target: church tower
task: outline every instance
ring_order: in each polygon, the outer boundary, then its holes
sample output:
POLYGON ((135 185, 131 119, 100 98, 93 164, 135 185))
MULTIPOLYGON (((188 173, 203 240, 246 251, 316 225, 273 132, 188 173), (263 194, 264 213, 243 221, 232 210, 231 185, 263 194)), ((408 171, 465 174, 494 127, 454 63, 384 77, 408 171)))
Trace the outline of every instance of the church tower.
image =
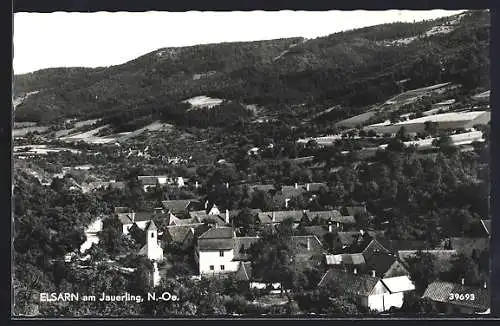
POLYGON ((151 260, 161 261, 163 258, 163 251, 161 247, 158 242, 158 233, 157 228, 154 222, 152 221, 151 221, 148 226, 146 230, 146 253, 147 257, 151 260))

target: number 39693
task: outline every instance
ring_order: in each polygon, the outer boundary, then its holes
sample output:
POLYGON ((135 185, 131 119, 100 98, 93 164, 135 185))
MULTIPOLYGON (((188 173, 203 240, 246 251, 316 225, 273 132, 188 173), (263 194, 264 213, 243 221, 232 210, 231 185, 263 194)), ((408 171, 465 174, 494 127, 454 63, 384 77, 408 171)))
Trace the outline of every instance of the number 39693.
POLYGON ((450 293, 449 298, 449 300, 462 301, 474 301, 475 299, 475 294, 473 293, 450 293))

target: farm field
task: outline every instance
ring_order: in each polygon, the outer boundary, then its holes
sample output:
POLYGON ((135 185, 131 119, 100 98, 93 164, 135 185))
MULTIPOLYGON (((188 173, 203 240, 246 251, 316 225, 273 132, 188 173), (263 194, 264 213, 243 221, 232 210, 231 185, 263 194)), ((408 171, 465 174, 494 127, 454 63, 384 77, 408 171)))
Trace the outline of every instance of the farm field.
POLYGON ((337 127, 353 128, 359 125, 362 125, 377 113, 375 110, 371 110, 366 112, 338 122, 336 124, 337 127))
POLYGON ((190 110, 207 107, 210 108, 217 105, 221 104, 223 101, 222 99, 207 97, 209 96, 198 96, 183 101, 183 103, 188 103, 193 107, 188 110, 190 110))

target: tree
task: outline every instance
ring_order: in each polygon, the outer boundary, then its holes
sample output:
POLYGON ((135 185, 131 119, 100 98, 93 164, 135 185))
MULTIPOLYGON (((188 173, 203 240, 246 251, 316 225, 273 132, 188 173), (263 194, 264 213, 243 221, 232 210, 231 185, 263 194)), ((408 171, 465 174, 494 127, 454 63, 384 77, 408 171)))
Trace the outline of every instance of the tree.
POLYGON ((438 130, 438 123, 436 122, 430 121, 426 121, 424 124, 424 129, 427 135, 434 136, 437 134, 438 130))
POLYGON ((411 278, 415 284, 416 292, 421 295, 423 294, 428 285, 436 279, 438 275, 438 272, 435 263, 435 259, 433 255, 422 251, 418 251, 415 255, 407 259, 408 267, 408 271, 410 272, 411 278))
POLYGON ((233 220, 233 225, 237 228, 239 228, 242 235, 246 235, 251 232, 255 230, 255 224, 256 220, 255 216, 250 209, 246 208, 243 208, 233 220))

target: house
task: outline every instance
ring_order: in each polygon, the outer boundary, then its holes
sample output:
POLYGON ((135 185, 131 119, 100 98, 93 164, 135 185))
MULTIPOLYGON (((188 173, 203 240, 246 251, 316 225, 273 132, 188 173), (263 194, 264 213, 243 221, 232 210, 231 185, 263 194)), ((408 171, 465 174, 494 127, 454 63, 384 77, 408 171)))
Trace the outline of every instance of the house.
POLYGON ((188 217, 190 211, 196 210, 200 209, 201 204, 198 200, 194 199, 185 199, 181 200, 166 200, 162 201, 162 205, 166 212, 171 213, 178 217, 188 217))
POLYGON ((402 276, 409 276, 410 274, 403 264, 398 259, 395 255, 383 252, 379 252, 377 253, 373 253, 369 255, 364 255, 365 259, 365 265, 361 267, 361 272, 366 274, 370 274, 374 276, 380 277, 384 279, 402 276))
POLYGON ((267 224, 271 224, 276 225, 289 218, 293 219, 294 223, 298 225, 304 216, 307 211, 297 210, 292 211, 280 211, 260 212, 257 216, 259 221, 261 225, 267 224))
POLYGON ((304 236, 292 236, 292 241, 296 249, 296 253, 295 257, 297 262, 308 262, 315 261, 318 263, 320 263, 323 257, 323 247, 321 242, 316 236, 312 235, 308 235, 304 236))
POLYGON ((428 285, 422 297, 430 299, 433 303, 435 308, 439 311, 447 313, 460 313, 464 314, 483 313, 489 311, 490 307, 490 293, 486 281, 482 289, 481 287, 467 286, 463 284, 456 284, 447 282, 437 281, 428 285))
POLYGON ((138 181, 142 184, 144 191, 148 191, 148 189, 156 187, 158 185, 162 186, 167 184, 168 177, 166 176, 138 176, 138 181))
POLYGON ((332 286, 338 289, 343 293, 350 294, 356 297, 356 298, 361 305, 371 310, 381 312, 389 310, 392 307, 401 308, 403 304, 404 293, 416 289, 410 279, 406 276, 384 279, 372 276, 358 274, 356 269, 352 272, 348 272, 336 269, 330 269, 322 278, 318 285, 321 288, 328 288, 332 286))
POLYGON ((321 221, 327 221, 331 223, 335 224, 337 229, 346 229, 356 224, 356 222, 353 216, 343 215, 337 210, 329 210, 327 211, 308 211, 307 214, 308 218, 312 221, 316 220, 321 221))
POLYGON ((398 259, 407 267, 409 260, 416 255, 420 251, 432 255, 434 259, 436 268, 438 272, 444 272, 448 271, 451 267, 451 262, 457 254, 457 250, 444 250, 439 249, 435 250, 402 250, 398 251, 398 259))
POLYGON ((349 266, 358 268, 366 264, 363 254, 359 253, 355 254, 329 254, 325 255, 326 264, 329 266, 349 266))
POLYGON ((234 255, 234 243, 233 239, 236 235, 232 227, 212 227, 198 237, 195 250, 195 260, 199 267, 199 274, 210 274, 231 272, 235 272, 238 267, 238 261, 233 261, 234 255))
POLYGON ((185 178, 181 177, 177 177, 175 183, 178 187, 179 188, 181 188, 185 186, 185 184, 187 181, 185 178))
POLYGON ((102 218, 98 218, 92 222, 85 230, 86 240, 80 247, 80 252, 83 253, 87 250, 94 244, 98 244, 99 242, 98 232, 102 231, 103 227, 103 222, 102 218))
POLYGON ((146 244, 139 250, 139 255, 143 255, 148 257, 148 259, 159 262, 163 260, 163 250, 158 239, 158 234, 157 229, 155 224, 152 220, 148 222, 146 230, 146 244))
POLYGON ((454 237, 449 239, 448 244, 448 249, 452 250, 456 250, 458 254, 462 253, 467 256, 472 257, 475 255, 479 256, 481 253, 489 251, 490 239, 488 238, 474 238, 458 237, 454 237))
POLYGON ((200 235, 207 231, 210 227, 209 225, 200 223, 201 224, 179 225, 175 225, 167 226, 164 235, 164 239, 169 243, 178 245, 180 248, 185 249, 191 248, 195 245, 195 241, 198 237, 200 235))
POLYGON ((263 289, 270 288, 270 294, 275 294, 280 293, 281 289, 281 284, 277 282, 273 283, 270 283, 263 280, 255 277, 252 272, 252 267, 251 262, 246 262, 240 261, 234 276, 237 281, 248 284, 248 288, 253 289, 263 289))
POLYGON ((360 230, 358 231, 342 231, 334 233, 334 248, 342 251, 345 253, 361 253, 369 251, 381 250, 388 251, 375 238, 383 234, 383 231, 368 231, 360 230))
POLYGON ((135 223, 140 229, 145 230, 148 224, 153 218, 157 214, 154 212, 130 212, 128 213, 118 213, 116 214, 118 218, 122 224, 122 230, 123 234, 128 235, 131 228, 135 223))

